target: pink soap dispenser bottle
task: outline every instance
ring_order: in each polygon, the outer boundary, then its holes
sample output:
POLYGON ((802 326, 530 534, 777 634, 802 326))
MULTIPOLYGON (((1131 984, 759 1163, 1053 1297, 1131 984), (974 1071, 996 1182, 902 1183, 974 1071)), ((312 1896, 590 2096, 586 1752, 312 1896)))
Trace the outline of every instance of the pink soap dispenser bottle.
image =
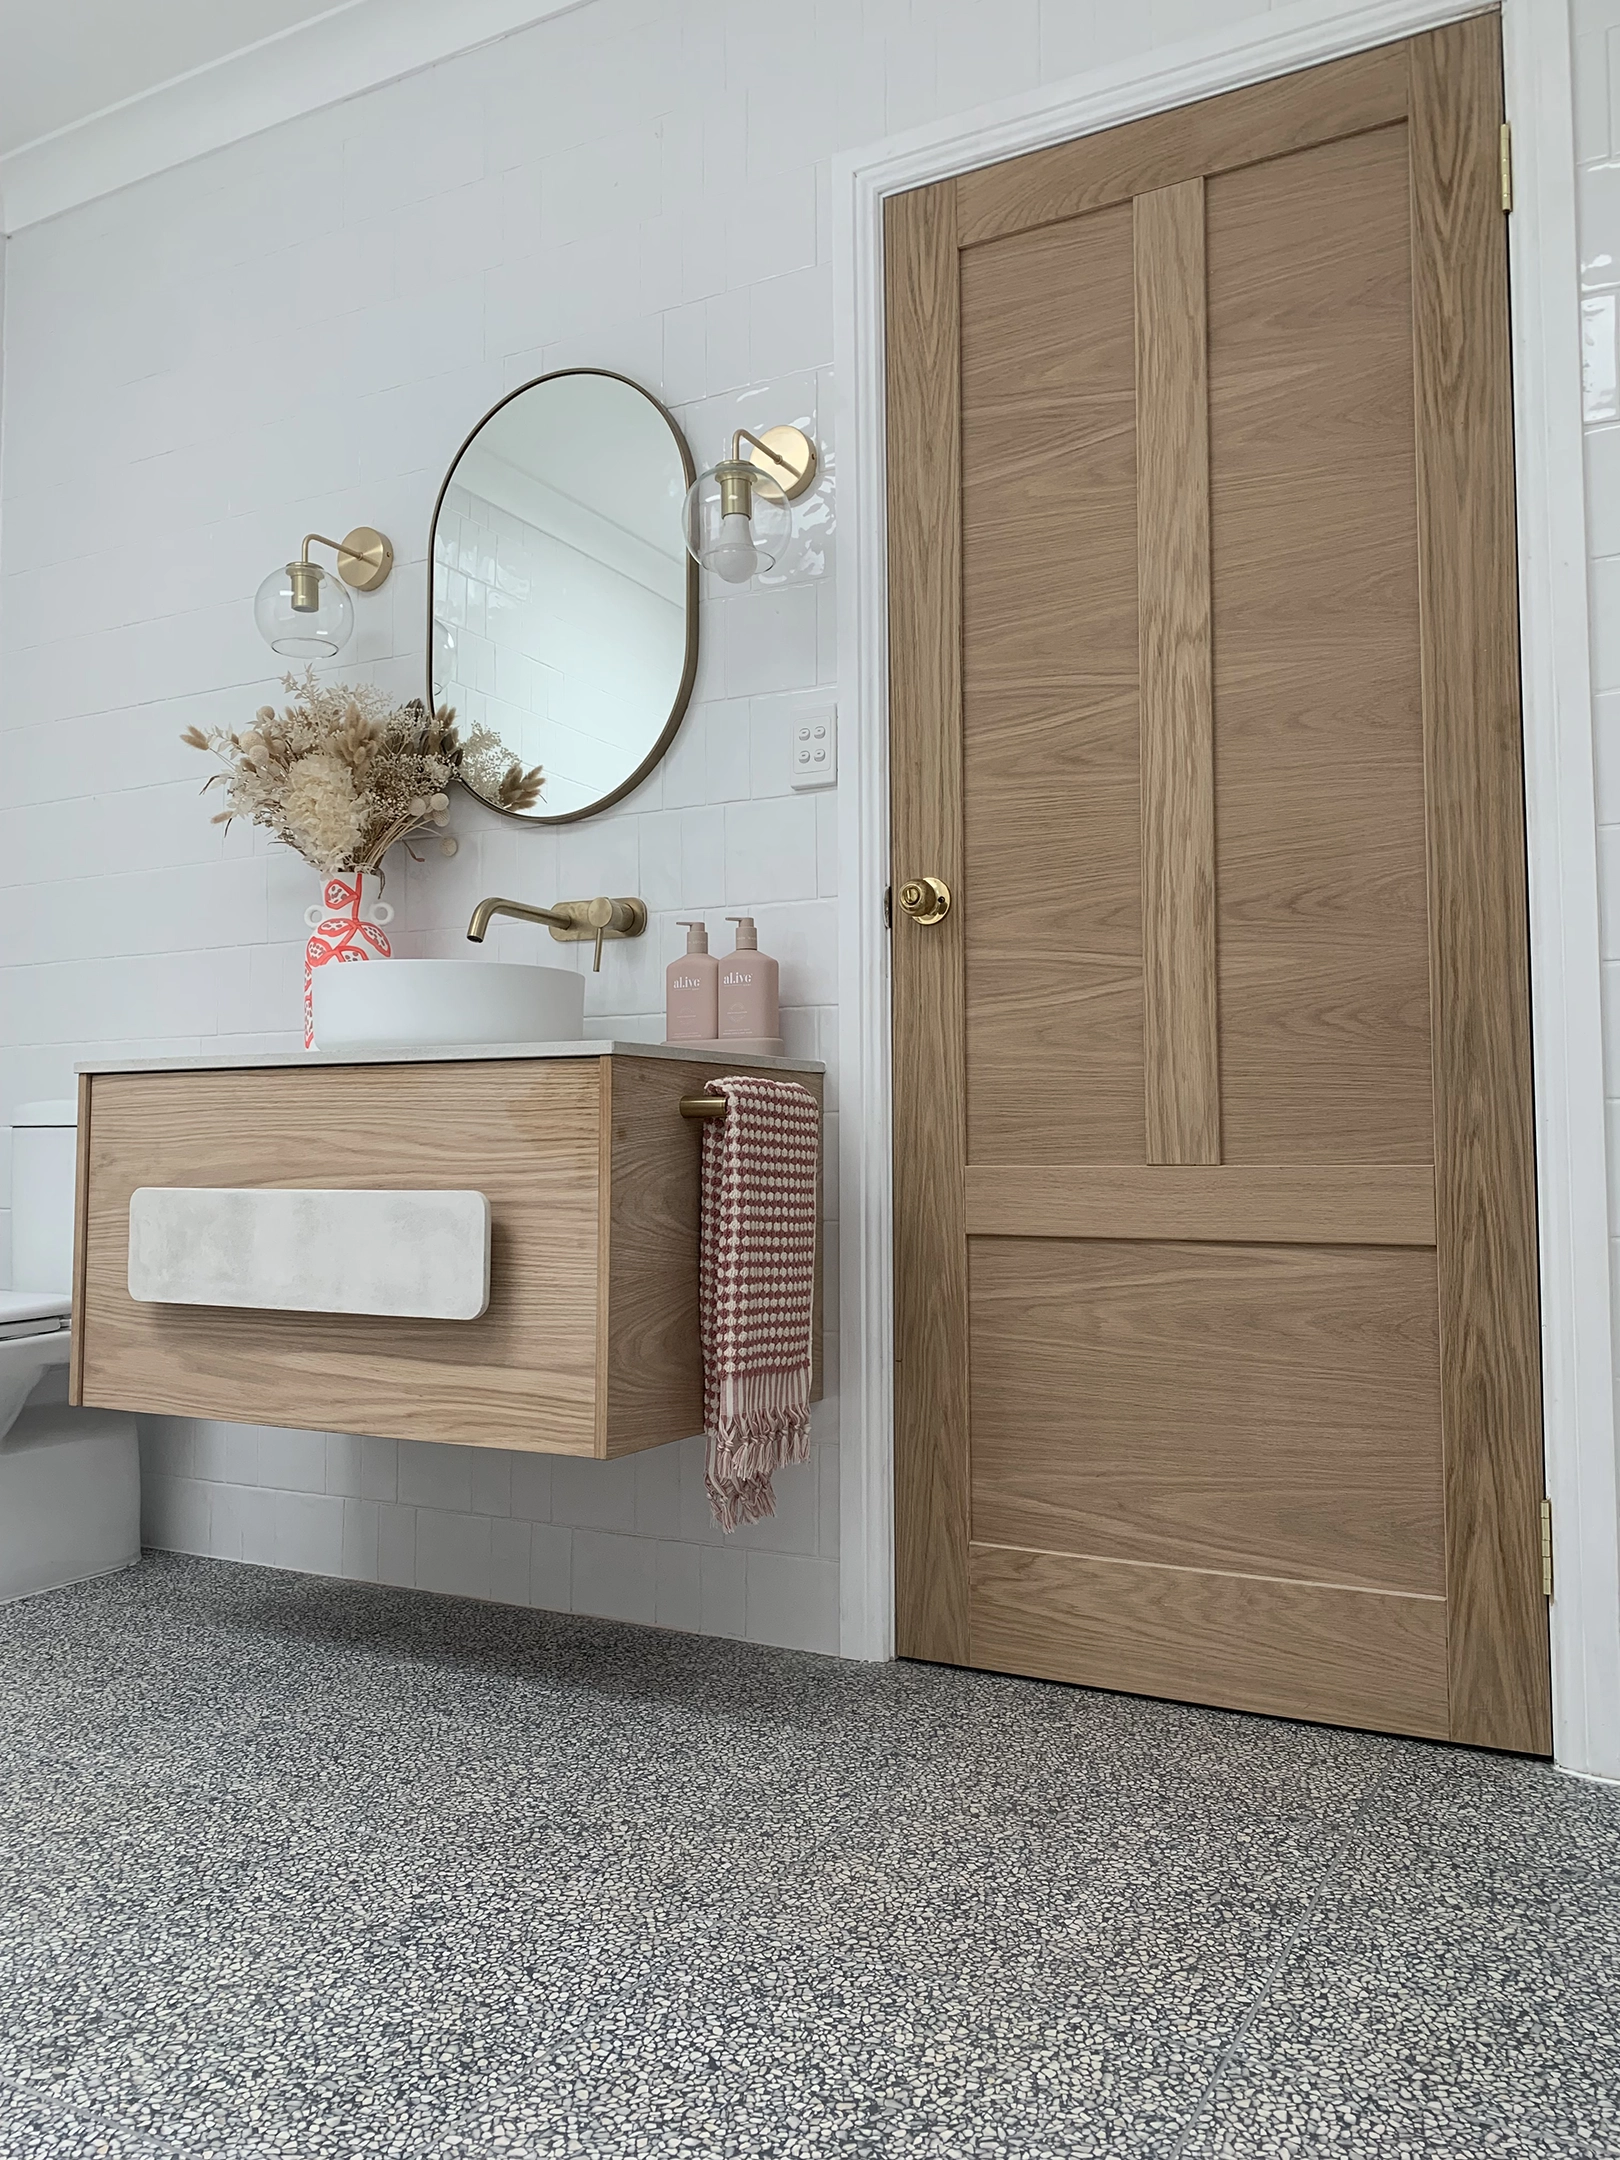
POLYGON ((687 931, 686 954, 669 965, 666 971, 666 1040, 670 1042, 714 1042, 717 1034, 720 961, 709 952, 706 925, 700 921, 679 924, 687 931))
POLYGON ((721 967, 719 986, 719 1040, 729 1048, 765 1056, 783 1055, 779 1011, 779 969, 777 961, 759 951, 756 924, 751 916, 726 918, 736 924, 736 949, 721 967))

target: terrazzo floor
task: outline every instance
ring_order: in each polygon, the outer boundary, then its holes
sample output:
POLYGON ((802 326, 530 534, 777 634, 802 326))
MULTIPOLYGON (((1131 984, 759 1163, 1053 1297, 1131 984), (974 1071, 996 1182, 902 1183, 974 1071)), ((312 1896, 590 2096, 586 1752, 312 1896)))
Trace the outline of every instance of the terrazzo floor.
POLYGON ((0 1609, 0 2154, 6 2160, 598 2155, 1169 2156, 1620 2155, 1620 1794, 1522 1761, 921 1666, 879 1667, 156 1554, 128 1574, 0 1609))

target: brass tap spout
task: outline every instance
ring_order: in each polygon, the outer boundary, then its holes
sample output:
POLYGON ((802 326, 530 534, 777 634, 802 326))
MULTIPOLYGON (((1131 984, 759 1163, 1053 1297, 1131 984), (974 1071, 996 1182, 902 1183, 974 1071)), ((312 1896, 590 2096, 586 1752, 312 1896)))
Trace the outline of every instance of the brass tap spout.
POLYGON ((475 908, 466 935, 471 942, 484 942, 490 921, 495 915, 504 915, 561 929, 573 929, 575 919, 571 911, 563 909, 545 909, 501 897, 490 897, 479 902, 475 908))

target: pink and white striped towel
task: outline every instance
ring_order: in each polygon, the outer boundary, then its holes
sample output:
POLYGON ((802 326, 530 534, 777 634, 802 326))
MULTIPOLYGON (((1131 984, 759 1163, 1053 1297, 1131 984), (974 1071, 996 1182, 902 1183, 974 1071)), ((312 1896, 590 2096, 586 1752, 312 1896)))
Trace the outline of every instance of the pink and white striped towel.
POLYGON ((726 1531, 775 1512, 771 1473, 784 1463, 807 1459, 819 1172, 819 1109, 812 1095, 794 1082, 745 1074, 708 1082, 705 1091, 726 1097, 728 1113, 705 1123, 702 1134, 700 1301, 708 1491, 715 1519, 726 1531))

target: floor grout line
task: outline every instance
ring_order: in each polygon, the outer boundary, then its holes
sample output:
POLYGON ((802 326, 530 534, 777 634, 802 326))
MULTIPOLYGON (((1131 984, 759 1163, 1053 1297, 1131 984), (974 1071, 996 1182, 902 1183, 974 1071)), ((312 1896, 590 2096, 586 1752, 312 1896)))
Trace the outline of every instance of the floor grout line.
POLYGON ((1276 1987, 1301 1942, 1304 1933, 1376 1801, 1393 1784, 1395 1773, 1392 1768, 1371 1779, 1328 1859, 1315 1891, 1309 1894, 1295 1921, 1285 1932, 1284 1939, 1263 1970, 1251 2000, 1206 2081, 1186 2129, 1169 2154, 1168 2160, 1186 2160, 1220 2087, 1241 2056, 1262 2010, 1272 1999, 1276 1987))

